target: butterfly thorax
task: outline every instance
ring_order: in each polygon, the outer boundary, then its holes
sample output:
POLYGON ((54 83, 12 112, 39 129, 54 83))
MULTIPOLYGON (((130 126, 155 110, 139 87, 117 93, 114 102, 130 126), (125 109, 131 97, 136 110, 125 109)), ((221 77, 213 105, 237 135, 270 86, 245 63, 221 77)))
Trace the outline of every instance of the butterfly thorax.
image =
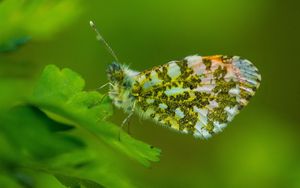
POLYGON ((132 86, 134 81, 134 77, 138 74, 138 72, 130 70, 127 66, 119 64, 114 62, 115 63, 110 64, 107 70, 108 78, 111 84, 110 85, 109 97, 110 97, 112 101, 115 106, 122 109, 126 112, 130 113, 132 111, 134 102, 136 101, 135 96, 132 95, 132 86))

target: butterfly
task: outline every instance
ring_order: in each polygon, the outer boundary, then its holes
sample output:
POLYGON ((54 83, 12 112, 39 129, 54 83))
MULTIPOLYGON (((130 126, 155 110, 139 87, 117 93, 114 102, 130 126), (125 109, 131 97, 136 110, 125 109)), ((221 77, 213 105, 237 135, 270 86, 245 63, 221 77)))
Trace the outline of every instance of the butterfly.
POLYGON ((122 109, 129 114, 122 124, 123 126, 134 113, 145 119, 150 119, 159 124, 182 133, 194 135, 197 138, 208 138, 217 133, 223 130, 249 101, 259 87, 261 80, 261 76, 258 70, 250 61, 237 56, 216 55, 212 56, 204 56, 194 55, 185 57, 183 60, 169 62, 163 65, 157 66, 141 72, 132 70, 127 66, 119 63, 117 56, 102 36, 96 27, 93 21, 89 21, 90 25, 97 34, 97 39, 102 42, 116 61, 108 66, 107 73, 110 87, 108 95, 115 106, 122 109))
POLYGON ((257 68, 249 61, 237 56, 227 56, 223 55, 205 56, 193 55, 177 61, 171 61, 165 64, 151 68, 141 72, 131 70, 128 66, 117 63, 110 64, 107 70, 107 73, 110 85, 109 96, 115 106, 122 109, 129 114, 123 123, 127 121, 131 115, 135 113, 145 119, 150 119, 156 123, 163 126, 179 132, 192 135, 197 138, 208 138, 217 133, 223 130, 249 101, 259 87, 261 80, 261 76, 257 68))

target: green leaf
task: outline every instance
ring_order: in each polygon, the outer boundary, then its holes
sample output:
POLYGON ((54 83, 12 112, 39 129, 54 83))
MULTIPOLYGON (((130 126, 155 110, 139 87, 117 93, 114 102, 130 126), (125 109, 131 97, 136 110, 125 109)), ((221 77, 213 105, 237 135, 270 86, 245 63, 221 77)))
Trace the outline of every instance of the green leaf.
POLYGON ((60 69, 53 65, 49 65, 44 70, 30 100, 30 103, 42 109, 48 113, 50 117, 54 117, 53 114, 55 114, 56 120, 71 123, 79 128, 83 129, 93 135, 99 140, 122 152, 146 166, 149 166, 151 161, 159 161, 160 150, 133 138, 123 131, 117 126, 105 120, 112 114, 112 108, 108 99, 99 93, 94 91, 87 92, 82 90, 84 87, 84 80, 76 73, 69 69, 60 69), (121 132, 121 140, 119 140, 119 135, 121 132))
MULTIPOLYGON (((49 174, 53 175, 64 185, 74 187, 79 187, 79 185, 89 188, 96 187, 134 187, 130 181, 126 172, 120 159, 115 156, 109 149, 98 143, 93 139, 88 136, 84 138, 89 146, 83 150, 76 151, 65 154, 57 157, 50 161, 46 164, 37 164, 35 168, 43 171, 49 174)), ((81 135, 82 137, 82 133, 80 130, 81 135)))
POLYGON ((87 180, 74 177, 65 176, 61 175, 56 175, 56 177, 61 183, 67 187, 74 188, 82 187, 85 188, 104 188, 104 187, 92 181, 87 180))
MULTIPOLYGON (((39 160, 43 160, 83 147, 84 145, 81 141, 74 137, 67 135, 54 133, 59 129, 56 127, 60 127, 60 130, 70 128, 67 126, 49 119, 45 114, 35 107, 27 106, 20 106, 12 108, 9 112, 0 114, 0 130, 4 137, 14 150, 14 154, 16 157, 32 159, 39 161, 39 160)), ((5 157, 7 153, 1 153, 4 151, 0 149, 1 157, 5 157)), ((6 156, 9 158, 12 156, 6 156)))
POLYGON ((74 129, 70 132, 69 126, 56 122, 49 118, 41 111, 37 108, 32 106, 17 106, 7 112, 0 114, 0 177, 5 178, 5 185, 17 183, 25 187, 42 187, 36 182, 40 177, 39 173, 45 173, 57 177, 65 185, 69 184, 80 185, 88 188, 97 187, 102 187, 102 184, 109 187, 133 187, 124 173, 119 169, 121 165, 112 166, 118 163, 110 152, 92 138, 84 136, 83 132, 79 131, 79 134, 75 134, 71 135, 74 129), (84 144, 79 140, 85 140, 84 144))
POLYGON ((51 162, 62 155, 76 151, 81 151, 86 145, 77 137, 75 137, 62 132, 62 130, 70 130, 70 126, 56 122, 49 118, 41 111, 36 107, 25 105, 21 105, 15 107, 8 111, 2 111, 0 114, 0 180, 0 187, 35 187, 35 181, 34 176, 41 170, 40 166, 47 167, 48 162, 51 162), (24 173, 24 169, 35 169, 34 175, 24 173))
POLYGON ((27 105, 19 105, 8 111, 3 110, 0 114, 0 176, 7 183, 4 185, 17 184, 24 187, 44 187, 42 182, 47 181, 53 182, 53 185, 57 185, 59 181, 63 185, 67 187, 85 187, 89 188, 110 187, 134 187, 128 176, 128 167, 125 162, 128 158, 121 155, 116 155, 115 151, 119 151, 147 166, 153 161, 158 161, 160 150, 142 142, 134 139, 124 132, 117 126, 107 121, 107 118, 112 115, 112 107, 109 99, 97 92, 93 91, 90 92, 82 91, 84 87, 84 80, 76 73, 68 69, 59 70, 54 64, 46 67, 33 92, 27 105), (57 177, 56 182, 50 177, 57 177), (119 133, 121 133, 121 138, 119 141, 119 133), (41 174, 48 174, 46 177, 41 174), (41 177, 46 178, 41 181, 41 177))
POLYGON ((0 187, 15 188, 22 188, 22 186, 18 184, 18 182, 14 179, 7 175, 0 174, 0 187))

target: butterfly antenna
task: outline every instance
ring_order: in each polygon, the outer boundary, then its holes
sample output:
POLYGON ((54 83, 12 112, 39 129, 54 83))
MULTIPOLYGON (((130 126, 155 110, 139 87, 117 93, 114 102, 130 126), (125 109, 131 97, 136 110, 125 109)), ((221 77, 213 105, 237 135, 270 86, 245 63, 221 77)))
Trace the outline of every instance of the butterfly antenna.
POLYGON ((118 58, 110 46, 103 37, 98 30, 96 26, 93 21, 90 21, 90 25, 96 33, 97 34, 96 36, 97 40, 98 40, 104 44, 110 54, 112 55, 116 62, 119 62, 118 58))

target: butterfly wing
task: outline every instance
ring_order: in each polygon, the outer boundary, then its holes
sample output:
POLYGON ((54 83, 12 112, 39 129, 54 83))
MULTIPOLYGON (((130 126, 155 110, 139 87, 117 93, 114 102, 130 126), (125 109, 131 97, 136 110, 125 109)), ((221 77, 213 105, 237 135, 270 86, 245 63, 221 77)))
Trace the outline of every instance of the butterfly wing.
POLYGON ((192 134, 196 137, 207 138, 216 133, 220 132, 248 102, 259 86, 261 78, 257 68, 249 61, 236 56, 231 57, 219 55, 215 56, 205 56, 203 57, 195 55, 186 57, 183 61, 172 61, 164 65, 155 67, 140 73, 136 76, 132 92, 137 99, 136 104, 137 111, 145 118, 149 118, 160 124, 184 133, 192 134))

